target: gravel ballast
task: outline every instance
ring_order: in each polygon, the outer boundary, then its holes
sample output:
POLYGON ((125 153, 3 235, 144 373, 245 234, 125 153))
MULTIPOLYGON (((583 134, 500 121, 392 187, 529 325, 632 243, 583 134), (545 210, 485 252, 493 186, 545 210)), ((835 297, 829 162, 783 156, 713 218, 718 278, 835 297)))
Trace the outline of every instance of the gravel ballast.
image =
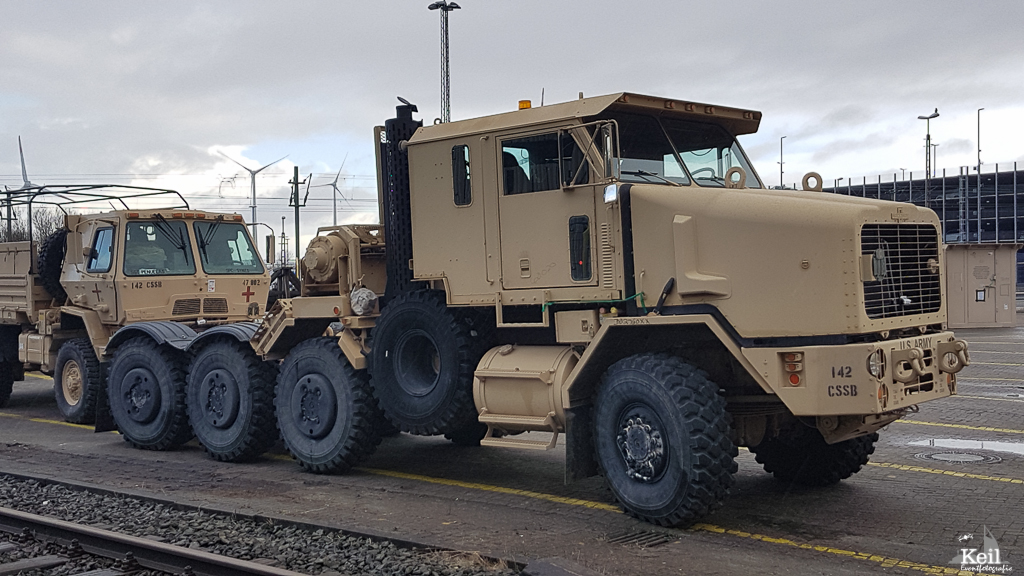
POLYGON ((332 529, 311 530, 290 524, 227 516, 119 495, 108 495, 0 475, 0 506, 181 546, 246 560, 255 561, 313 575, 510 576, 517 572, 502 565, 495 566, 478 555, 443 552, 425 552, 398 547, 394 543, 347 535, 332 529))

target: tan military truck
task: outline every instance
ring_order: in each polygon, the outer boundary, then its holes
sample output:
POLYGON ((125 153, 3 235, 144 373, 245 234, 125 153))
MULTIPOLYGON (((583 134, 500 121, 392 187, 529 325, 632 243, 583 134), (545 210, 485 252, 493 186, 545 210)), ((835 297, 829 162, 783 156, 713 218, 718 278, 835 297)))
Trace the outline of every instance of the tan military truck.
POLYGON ((426 127, 411 117, 416 108, 404 101, 395 118, 376 130, 382 226, 343 226, 321 229, 301 261, 302 296, 277 302, 250 341, 259 357, 281 361, 275 397, 277 421, 284 443, 306 470, 346 471, 372 453, 378 442, 378 412, 392 426, 414 434, 444 434, 455 442, 501 448, 555 449, 564 433, 567 481, 602 473, 626 512, 651 522, 673 526, 693 521, 720 506, 733 482, 737 446, 748 446, 767 471, 788 482, 823 486, 851 476, 867 462, 880 428, 905 415, 919 403, 955 394, 957 373, 968 363, 967 345, 947 330, 939 222, 932 211, 910 205, 820 194, 820 176, 805 177, 805 191, 766 189, 735 138, 757 130, 760 112, 679 100, 621 93, 426 127))
MULTIPOLYGON (((219 447, 204 436, 201 423, 208 419, 222 426, 214 428, 224 437, 225 404, 235 400, 233 417, 240 422, 252 417, 247 398, 238 407, 240 391, 224 376, 186 398, 184 375, 189 361, 201 361, 219 348, 245 342, 254 330, 267 298, 269 275, 252 243, 241 216, 180 208, 125 210, 93 214, 66 214, 65 227, 40 242, 0 242, 0 285, 0 347, 5 353, 0 368, 0 386, 8 396, 13 382, 25 367, 53 375, 56 403, 67 422, 88 423, 109 418, 108 408, 132 442, 144 448, 165 448, 192 438, 186 411, 191 411, 203 444, 215 454, 219 447)), ((277 437, 271 434, 259 443, 260 453, 277 437)), ((47 189, 34 192, 38 203, 44 203, 47 189)))

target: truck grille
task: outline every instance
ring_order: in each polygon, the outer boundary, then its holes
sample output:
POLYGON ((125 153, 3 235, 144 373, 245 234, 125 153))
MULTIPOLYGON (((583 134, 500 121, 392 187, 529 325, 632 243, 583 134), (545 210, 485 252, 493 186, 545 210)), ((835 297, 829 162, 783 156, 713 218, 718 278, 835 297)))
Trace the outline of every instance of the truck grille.
POLYGON ((200 299, 196 298, 197 299, 183 299, 175 301, 174 306, 172 311, 172 315, 198 315, 200 310, 200 299))
POLYGON ((938 234, 934 226, 927 224, 864 224, 861 234, 862 255, 871 256, 872 269, 876 280, 864 282, 865 311, 869 318, 877 319, 938 312, 941 307, 941 276, 938 269, 940 259, 938 234))
POLYGON ((228 313, 228 304, 226 299, 222 298, 206 298, 203 302, 203 310, 204 314, 224 314, 228 313))

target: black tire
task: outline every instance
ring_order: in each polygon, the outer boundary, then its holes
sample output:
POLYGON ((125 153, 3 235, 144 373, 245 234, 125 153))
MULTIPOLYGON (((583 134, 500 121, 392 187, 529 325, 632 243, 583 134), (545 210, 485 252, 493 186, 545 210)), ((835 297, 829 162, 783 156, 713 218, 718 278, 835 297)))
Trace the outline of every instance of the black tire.
POLYGON ((136 448, 154 450, 165 450, 179 446, 191 439, 192 435, 188 422, 185 398, 185 379, 187 363, 185 354, 168 346, 162 346, 147 337, 139 337, 127 341, 116 350, 109 369, 108 396, 111 413, 119 431, 127 442, 136 448))
POLYGON ((14 375, 14 369, 12 363, 7 361, 0 361, 0 408, 6 407, 13 391, 13 384, 15 380, 14 375))
POLYGON ((738 467, 734 459, 738 453, 730 438, 730 425, 724 399, 705 373, 675 357, 664 354, 639 354, 616 362, 606 372, 598 390, 594 412, 594 437, 598 462, 612 492, 627 513, 644 521, 665 526, 676 526, 691 523, 720 507, 734 481, 733 476, 738 467))
POLYGON ((38 250, 37 269, 41 284, 54 300, 62 304, 67 300, 68 296, 61 283, 62 270, 66 251, 66 238, 69 231, 65 228, 61 228, 46 237, 41 243, 38 250))
POLYGON ((223 338, 205 345, 193 357, 188 371, 186 390, 186 403, 189 420, 194 434, 210 456, 218 461, 239 462, 255 459, 273 446, 278 437, 274 409, 274 389, 277 375, 275 365, 259 360, 250 345, 232 339, 223 338))
POLYGON ((866 464, 874 450, 874 444, 879 438, 877 432, 831 445, 826 443, 819 431, 808 427, 803 427, 783 435, 762 441, 758 446, 749 449, 755 454, 757 462, 763 465, 764 469, 780 480, 800 485, 817 487, 835 484, 857 472, 866 464))
POLYGON ((293 348, 283 361, 278 378, 275 400, 278 424, 285 446, 306 470, 317 473, 346 472, 372 455, 381 440, 375 429, 375 403, 364 371, 356 371, 351 367, 334 338, 322 337, 304 341, 293 348))
POLYGON ((300 282, 293 269, 289 267, 282 267, 272 273, 271 278, 266 309, 268 310, 276 303, 278 299, 295 297, 301 294, 300 282))
POLYGON ((481 422, 475 422, 457 430, 445 433, 444 437, 459 446, 472 447, 480 446, 482 440, 485 436, 489 427, 481 422))
POLYGON ((89 339, 85 338, 77 338, 64 343, 59 350, 53 377, 56 403, 65 421, 80 424, 92 424, 95 420, 97 399, 105 392, 106 376, 104 366, 99 362, 89 339))
POLYGON ((371 333, 371 355, 370 372, 374 395, 386 418, 402 431, 422 435, 434 435, 455 431, 472 423, 477 416, 472 396, 473 373, 483 352, 473 339, 470 325, 446 307, 443 296, 433 292, 418 291, 397 296, 387 304, 371 333))

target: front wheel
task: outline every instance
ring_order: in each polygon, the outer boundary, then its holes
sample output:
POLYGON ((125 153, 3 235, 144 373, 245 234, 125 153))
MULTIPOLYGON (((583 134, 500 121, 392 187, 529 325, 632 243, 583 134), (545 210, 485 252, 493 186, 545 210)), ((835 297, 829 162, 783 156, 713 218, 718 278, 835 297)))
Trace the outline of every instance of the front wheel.
POLYGON ((279 428, 286 447, 306 470, 319 473, 344 472, 359 464, 373 453, 380 442, 375 426, 378 417, 373 397, 364 372, 353 370, 333 337, 308 339, 294 347, 283 361, 278 378, 275 401, 279 428))
POLYGON ((59 411, 67 422, 81 424, 92 424, 95 419, 96 403, 103 389, 105 373, 88 338, 77 338, 63 343, 58 352, 54 376, 54 394, 59 411))
POLYGON ((755 454, 757 462, 763 465, 764 469, 780 480, 807 486, 828 486, 848 478, 867 464, 869 457, 874 451, 874 444, 880 437, 875 433, 828 445, 818 430, 804 427, 764 441, 749 450, 755 454))
POLYGON ((128 443, 137 448, 153 450, 166 450, 187 442, 192 437, 185 406, 185 385, 186 363, 184 354, 177 350, 161 345, 146 337, 139 337, 127 341, 116 350, 111 364, 108 382, 108 395, 111 414, 120 432, 128 443))
POLYGON ((599 387, 594 414, 594 439, 599 464, 613 493, 627 513, 645 521, 666 526, 674 526, 691 523, 721 506, 732 484, 737 465, 734 460, 737 450, 730 439, 729 422, 724 400, 718 393, 718 387, 701 371, 675 357, 664 354, 639 354, 619 361, 608 369, 599 387))

